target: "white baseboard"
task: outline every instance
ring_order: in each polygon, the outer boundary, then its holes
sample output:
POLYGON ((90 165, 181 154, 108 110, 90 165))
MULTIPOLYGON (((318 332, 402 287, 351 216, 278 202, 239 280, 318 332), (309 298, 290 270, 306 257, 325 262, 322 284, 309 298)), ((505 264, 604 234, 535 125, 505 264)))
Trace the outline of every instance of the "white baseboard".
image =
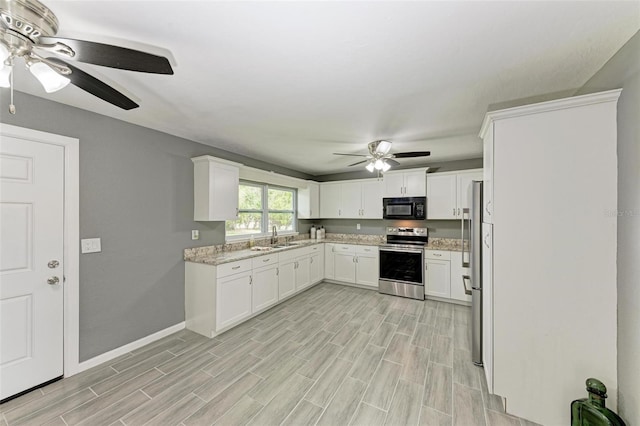
POLYGON ((67 375, 65 371, 65 377, 67 377, 81 372, 116 358, 169 335, 185 328, 185 322, 181 322, 135 341, 112 350, 85 361, 79 363, 77 371, 67 375))

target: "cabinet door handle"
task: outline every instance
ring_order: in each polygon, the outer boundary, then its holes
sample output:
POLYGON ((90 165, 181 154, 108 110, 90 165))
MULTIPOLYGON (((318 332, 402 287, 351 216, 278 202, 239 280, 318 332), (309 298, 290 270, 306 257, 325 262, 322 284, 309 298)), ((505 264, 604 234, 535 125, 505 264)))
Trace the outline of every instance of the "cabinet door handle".
POLYGON ((488 245, 487 240, 489 236, 489 234, 487 234, 484 238, 484 243, 487 248, 489 248, 489 243, 488 245))
POLYGON ((488 200, 485 206, 485 210, 488 215, 491 215, 491 213, 489 209, 489 205, 491 204, 491 200, 488 200))
POLYGON ((250 279, 249 284, 252 285, 252 275, 249 276, 250 279))
POLYGON ((359 263, 359 260, 357 256, 355 258, 355 263, 359 263))
POLYGON ((460 208, 458 208, 457 211, 457 215, 460 216, 460 208))
POLYGON ((239 265, 231 268, 234 270, 238 269, 242 266, 239 265))
POLYGON ((355 258, 356 260, 355 255, 352 259, 353 263, 357 262, 356 261, 355 258))
POLYGON ((456 210, 457 209, 453 208, 452 215, 455 216, 456 214, 456 210))
POLYGON ((312 265, 313 261, 313 257, 310 258, 310 262, 312 265))
POLYGON ((466 281, 471 279, 469 275, 462 275, 462 279, 464 290, 466 295, 472 295, 472 291, 471 290, 467 288, 466 281))
POLYGON ((276 276, 279 276, 279 268, 276 268, 276 276))
POLYGON ((432 255, 437 257, 441 257, 443 255, 438 253, 433 253, 432 255))
POLYGON ((264 259, 261 261, 265 262, 269 262, 271 260, 269 259, 264 259))
POLYGON ((338 214, 340 217, 341 213, 341 209, 339 209, 338 214))

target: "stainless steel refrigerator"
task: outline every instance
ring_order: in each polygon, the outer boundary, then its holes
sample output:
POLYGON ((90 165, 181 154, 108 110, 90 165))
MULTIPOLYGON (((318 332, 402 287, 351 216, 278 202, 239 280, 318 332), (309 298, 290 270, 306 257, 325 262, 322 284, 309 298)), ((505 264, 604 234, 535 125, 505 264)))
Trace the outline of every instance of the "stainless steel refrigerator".
POLYGON ((473 181, 471 187, 472 194, 471 201, 471 206, 468 217, 469 237, 469 260, 471 273, 470 276, 470 281, 472 301, 472 322, 471 320, 472 331, 471 336, 472 360, 475 365, 483 366, 483 349, 482 345, 483 339, 483 326, 482 259, 482 231, 483 181, 473 181))

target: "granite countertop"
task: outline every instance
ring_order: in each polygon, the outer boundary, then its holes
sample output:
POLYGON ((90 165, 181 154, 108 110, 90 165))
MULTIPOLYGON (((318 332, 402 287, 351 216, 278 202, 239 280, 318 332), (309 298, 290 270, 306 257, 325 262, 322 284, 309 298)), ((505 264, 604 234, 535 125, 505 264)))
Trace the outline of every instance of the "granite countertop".
MULTIPOLYGON (((286 251, 322 243, 330 243, 379 246, 385 243, 385 238, 381 235, 332 234, 328 234, 327 238, 320 240, 307 238, 303 235, 289 242, 290 246, 279 248, 268 247, 267 240, 259 241, 254 249, 248 248, 248 242, 184 249, 184 261, 213 265, 218 265, 286 251)), ((444 238, 431 238, 425 249, 432 250, 461 251, 462 247, 461 240, 444 238)))

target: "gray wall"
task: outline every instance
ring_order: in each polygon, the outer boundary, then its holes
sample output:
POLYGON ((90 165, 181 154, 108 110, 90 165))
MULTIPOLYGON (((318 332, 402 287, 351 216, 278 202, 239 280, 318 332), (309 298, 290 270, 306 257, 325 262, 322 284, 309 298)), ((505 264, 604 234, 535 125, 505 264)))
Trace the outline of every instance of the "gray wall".
POLYGON ((440 220, 408 221, 373 219, 320 219, 318 220, 301 220, 300 232, 307 232, 311 224, 324 226, 328 233, 356 234, 385 235, 386 227, 393 226, 418 227, 427 227, 429 230, 429 237, 448 238, 460 238, 461 232, 459 220, 440 220), (361 229, 357 230, 357 224, 360 224, 361 229))
POLYGON ((1 90, 0 122, 77 138, 80 142, 80 238, 101 237, 102 253, 80 255, 80 360, 83 361, 168 327, 184 321, 184 268, 181 251, 187 247, 224 243, 224 223, 193 222, 193 167, 190 157, 207 154, 302 178, 309 176, 145 128, 18 92, 15 101, 19 111, 14 117, 7 112, 8 91, 1 90), (200 241, 191 241, 190 236, 191 229, 200 229, 200 241))
POLYGON ((577 94, 583 94, 618 88, 624 88, 618 103, 618 233, 617 267, 618 329, 618 389, 619 413, 629 426, 640 426, 640 31, 605 64, 580 90, 577 94))

